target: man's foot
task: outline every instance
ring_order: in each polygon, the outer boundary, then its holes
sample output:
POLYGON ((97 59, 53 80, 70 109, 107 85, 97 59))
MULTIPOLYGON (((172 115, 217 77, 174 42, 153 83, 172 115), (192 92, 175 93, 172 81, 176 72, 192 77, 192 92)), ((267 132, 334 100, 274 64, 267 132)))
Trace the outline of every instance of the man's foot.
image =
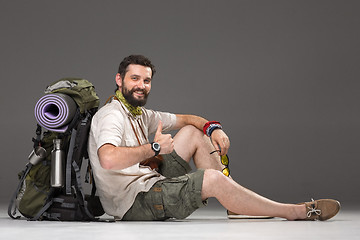
POLYGON ((324 221, 329 219, 333 217, 339 212, 340 208, 340 202, 336 200, 330 199, 323 199, 315 200, 314 202, 313 198, 311 202, 299 203, 301 204, 305 204, 306 210, 306 215, 307 215, 305 219, 299 219, 302 220, 317 220, 324 221))
POLYGON ((227 215, 229 219, 270 219, 274 217, 268 216, 255 216, 247 215, 237 214, 228 210, 227 211, 227 215))

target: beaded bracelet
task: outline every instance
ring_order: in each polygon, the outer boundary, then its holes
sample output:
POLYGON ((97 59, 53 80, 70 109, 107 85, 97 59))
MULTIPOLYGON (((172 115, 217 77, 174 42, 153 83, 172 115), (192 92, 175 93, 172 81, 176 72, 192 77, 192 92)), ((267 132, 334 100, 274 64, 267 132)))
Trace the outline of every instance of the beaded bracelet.
POLYGON ((203 129, 204 134, 208 136, 209 137, 211 136, 212 132, 216 129, 222 129, 222 127, 220 123, 221 122, 215 121, 211 121, 207 122, 204 126, 203 129))

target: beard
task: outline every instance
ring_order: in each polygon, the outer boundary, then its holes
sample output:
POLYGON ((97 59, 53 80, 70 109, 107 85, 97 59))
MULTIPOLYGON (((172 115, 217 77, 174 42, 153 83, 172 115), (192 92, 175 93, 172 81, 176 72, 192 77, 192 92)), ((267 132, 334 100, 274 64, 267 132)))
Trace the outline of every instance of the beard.
POLYGON ((145 89, 141 89, 137 88, 136 87, 130 90, 125 87, 122 88, 122 93, 125 99, 126 99, 128 103, 135 107, 140 107, 145 105, 146 104, 149 93, 145 89), (138 99, 133 96, 133 93, 136 91, 142 91, 144 95, 144 98, 142 99, 138 99))

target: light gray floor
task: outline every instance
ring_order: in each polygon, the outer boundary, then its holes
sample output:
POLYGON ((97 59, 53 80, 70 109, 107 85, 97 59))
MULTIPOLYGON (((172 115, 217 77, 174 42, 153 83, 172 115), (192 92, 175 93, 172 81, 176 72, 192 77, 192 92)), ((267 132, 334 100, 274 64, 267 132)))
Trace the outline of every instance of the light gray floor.
POLYGON ((13 220, 8 217, 6 206, 2 205, 0 209, 0 240, 22 239, 53 240, 59 239, 63 240, 80 239, 123 239, 132 240, 139 239, 143 240, 162 239, 236 239, 307 239, 360 239, 360 207, 349 207, 343 206, 339 214, 332 220, 324 222, 315 222, 299 221, 291 222, 278 218, 267 220, 231 220, 227 219, 225 211, 217 207, 204 208, 197 211, 185 220, 181 221, 149 222, 127 222, 105 223, 93 222, 89 223, 75 222, 31 222, 24 220, 13 220))

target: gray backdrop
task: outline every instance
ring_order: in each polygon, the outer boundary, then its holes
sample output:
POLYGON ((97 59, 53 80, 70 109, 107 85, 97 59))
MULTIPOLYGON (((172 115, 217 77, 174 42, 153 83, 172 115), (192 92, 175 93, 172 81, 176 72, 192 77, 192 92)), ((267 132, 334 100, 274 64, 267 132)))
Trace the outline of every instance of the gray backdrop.
POLYGON ((232 146, 229 153, 233 178, 246 187, 275 200, 297 202, 313 198, 333 197, 345 202, 353 203, 359 200, 359 138, 360 128, 359 91, 360 83, 359 52, 360 1, 288 1, 219 1, 87 1, 55 1, 49 0, 37 1, 0 0, 1 90, 1 150, 0 199, 4 202, 8 201, 17 183, 17 174, 25 165, 30 152, 36 123, 33 112, 36 103, 49 83, 66 76, 83 77, 94 83, 102 105, 115 88, 114 78, 119 62, 128 54, 143 54, 151 58, 158 71, 153 81, 153 87, 148 104, 149 108, 177 113, 188 113, 201 115, 208 119, 221 121, 231 141, 232 146))

